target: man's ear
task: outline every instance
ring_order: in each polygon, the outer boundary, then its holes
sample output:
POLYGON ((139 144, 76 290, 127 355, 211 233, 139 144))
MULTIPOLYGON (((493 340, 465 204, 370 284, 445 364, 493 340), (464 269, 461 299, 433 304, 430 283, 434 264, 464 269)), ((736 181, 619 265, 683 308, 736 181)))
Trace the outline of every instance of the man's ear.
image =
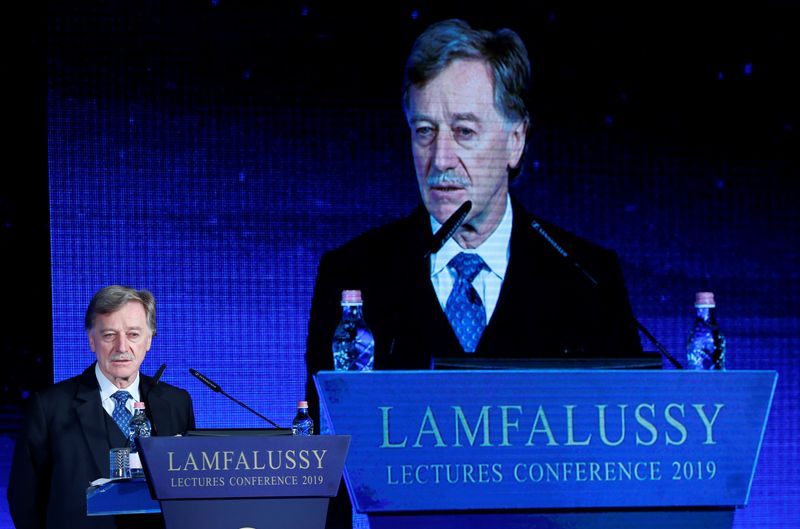
POLYGON ((518 167, 525 149, 528 126, 528 120, 522 120, 514 124, 509 136, 509 156, 508 167, 514 169, 518 167))

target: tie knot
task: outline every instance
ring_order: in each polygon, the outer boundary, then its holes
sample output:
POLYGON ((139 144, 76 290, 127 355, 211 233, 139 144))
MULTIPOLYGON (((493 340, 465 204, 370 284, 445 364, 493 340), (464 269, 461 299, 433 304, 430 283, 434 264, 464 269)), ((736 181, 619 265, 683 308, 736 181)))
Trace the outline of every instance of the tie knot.
POLYGON ((458 277, 463 279, 468 282, 472 282, 481 270, 488 267, 479 255, 462 252, 451 259, 447 266, 456 272, 458 277))
POLYGON ((132 397, 129 392, 121 390, 111 395, 111 396, 116 402, 119 407, 124 407, 127 401, 132 397))

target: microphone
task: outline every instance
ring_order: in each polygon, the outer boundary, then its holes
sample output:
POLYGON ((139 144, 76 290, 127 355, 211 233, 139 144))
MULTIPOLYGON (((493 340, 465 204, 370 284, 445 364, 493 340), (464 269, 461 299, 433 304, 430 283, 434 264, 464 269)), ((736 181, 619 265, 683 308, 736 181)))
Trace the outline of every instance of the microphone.
POLYGON ((454 234, 464 221, 472 206, 472 202, 467 200, 446 220, 432 237, 429 247, 424 255, 424 259, 428 259, 430 255, 439 251, 442 247, 454 234))
MULTIPOLYGON (((155 422, 152 416, 152 411, 149 403, 149 399, 148 397, 145 412, 151 425, 152 435, 157 435, 157 430, 155 422)), ((152 378, 152 384, 154 388, 157 385, 167 366, 166 363, 162 363, 152 378)))
POLYGON ((213 392, 222 392, 221 387, 197 371, 189 367, 189 372, 210 388, 213 392))
POLYGON ((165 370, 168 364, 164 363, 163 363, 156 372, 153 377, 153 385, 159 384, 158 383, 165 370))
POLYGON ((215 383, 197 371, 189 367, 189 372, 207 386, 213 391, 222 394, 228 398, 277 428, 282 428, 271 420, 257 412, 245 404, 224 392, 219 385, 215 383))
MULTIPOLYGON (((438 252, 448 240, 449 240, 464 221, 472 206, 472 202, 467 200, 452 214, 445 221, 431 238, 423 258, 424 260, 428 260, 432 254, 438 252)), ((388 357, 393 355, 396 341, 396 337, 392 337, 388 351, 388 357)), ((397 318, 397 314, 395 314, 395 321, 397 318)))
MULTIPOLYGON (((574 259, 552 238, 536 220, 533 220, 531 225, 558 253, 570 263, 580 272, 582 276, 588 280, 592 287, 599 287, 599 282, 574 259)), ((631 315, 632 321, 636 326, 648 339, 657 349, 661 355, 665 358, 677 369, 683 369, 683 367, 650 332, 635 316, 631 315)))

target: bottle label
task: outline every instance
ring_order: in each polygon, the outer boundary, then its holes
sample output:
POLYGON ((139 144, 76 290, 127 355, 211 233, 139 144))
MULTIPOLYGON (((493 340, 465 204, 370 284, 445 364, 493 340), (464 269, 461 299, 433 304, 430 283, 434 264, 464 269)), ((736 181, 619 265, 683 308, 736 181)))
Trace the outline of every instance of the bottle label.
POLYGON ((131 452, 129 458, 129 469, 143 469, 139 454, 138 452, 131 452))

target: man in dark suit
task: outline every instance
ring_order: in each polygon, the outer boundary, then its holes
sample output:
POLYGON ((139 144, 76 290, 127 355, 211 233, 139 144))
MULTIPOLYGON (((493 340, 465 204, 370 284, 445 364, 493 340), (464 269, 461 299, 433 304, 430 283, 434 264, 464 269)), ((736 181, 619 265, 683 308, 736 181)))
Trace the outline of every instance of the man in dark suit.
POLYGON ((563 358, 636 356, 643 353, 616 254, 537 219, 509 196, 509 182, 518 174, 526 142, 529 117, 525 101, 530 69, 526 49, 516 33, 507 29, 491 32, 472 29, 464 21, 450 20, 431 25, 415 42, 406 66, 403 104, 411 134, 411 145, 422 205, 403 220, 369 231, 321 258, 311 309, 306 359, 309 376, 307 394, 313 401, 317 395, 310 377, 319 370, 332 368, 331 338, 341 316, 340 301, 342 289, 361 289, 365 319, 375 336, 375 369, 429 369, 433 357, 538 357, 563 358), (434 232, 468 199, 473 205, 464 222, 440 250, 424 259, 434 232), (464 337, 451 297, 466 293, 469 301, 485 314, 476 336, 464 337), (453 262, 461 253, 476 259, 478 272, 466 286, 453 262), (596 284, 571 263, 580 262, 596 284), (571 261, 565 260, 550 240, 568 253, 571 261))
POLYGON ((494 32, 476 30, 458 19, 433 24, 416 40, 406 65, 403 104, 411 135, 411 147, 422 205, 404 219, 368 232, 321 258, 311 309, 306 357, 308 375, 307 396, 313 411, 318 413, 318 398, 311 376, 320 370, 333 368, 331 339, 341 315, 339 300, 343 289, 362 290, 364 316, 375 337, 374 369, 430 369, 433 357, 552 357, 561 358, 634 356, 642 352, 616 254, 537 220, 509 196, 509 183, 519 172, 526 142, 529 119, 525 99, 530 73, 527 51, 516 33, 507 29, 494 32), (466 200, 473 204, 464 222, 442 248, 425 258, 433 235, 466 200), (596 285, 564 258, 535 226, 539 226, 591 274, 596 285))
POLYGON ((160 527, 160 516, 110 516, 90 517, 86 516, 86 490, 92 480, 109 476, 109 449, 126 445, 127 430, 123 430, 124 421, 129 419, 135 401, 145 402, 154 435, 177 435, 195 427, 191 398, 186 391, 141 374, 139 370, 156 332, 155 301, 150 292, 114 285, 102 289, 92 298, 86 313, 85 325, 91 350, 95 353, 97 361, 82 373, 31 396, 24 428, 15 448, 8 490, 10 512, 17 529, 160 527))

